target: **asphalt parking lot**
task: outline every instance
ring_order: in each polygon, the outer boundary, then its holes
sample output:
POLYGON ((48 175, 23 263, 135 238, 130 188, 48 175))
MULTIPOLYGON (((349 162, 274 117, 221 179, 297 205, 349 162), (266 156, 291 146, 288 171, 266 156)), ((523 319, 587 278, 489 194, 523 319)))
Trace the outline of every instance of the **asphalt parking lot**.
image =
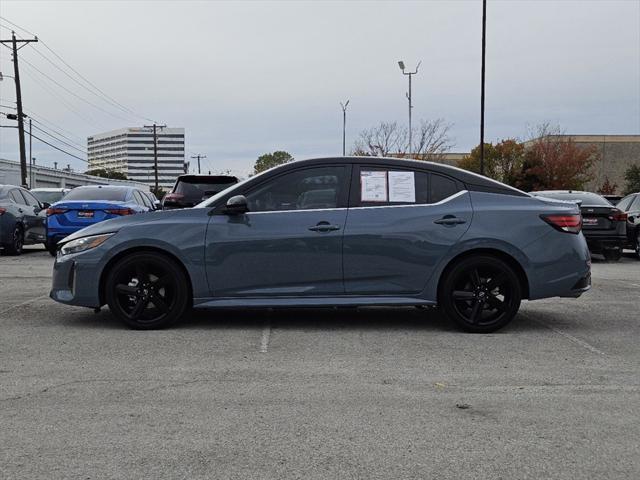
POLYGON ((385 308, 352 310, 223 311, 196 312, 171 330, 151 332, 130 331, 114 320, 107 309, 99 312, 56 304, 48 298, 52 258, 39 247, 28 247, 22 257, 0 257, 0 478, 133 478, 388 479, 392 478, 491 479, 627 479, 640 477, 640 262, 628 256, 615 265, 593 259, 593 289, 580 299, 552 299, 525 304, 511 326, 495 334, 475 335, 455 332, 435 311, 385 308))

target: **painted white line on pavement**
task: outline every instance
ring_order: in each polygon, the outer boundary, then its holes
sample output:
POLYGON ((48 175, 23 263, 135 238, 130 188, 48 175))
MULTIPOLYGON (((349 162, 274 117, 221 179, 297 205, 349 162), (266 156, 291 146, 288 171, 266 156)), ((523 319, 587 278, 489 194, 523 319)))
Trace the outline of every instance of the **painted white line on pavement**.
POLYGON ((20 303, 9 307, 4 310, 0 312, 0 314, 3 314, 10 311, 11 310, 28 304, 32 302, 40 299, 47 298, 50 296, 46 294, 45 294, 20 303))
POLYGON ((271 322, 267 321, 264 326, 263 330, 262 331, 262 335, 260 349, 260 353, 267 353, 268 351, 268 347, 270 339, 271 331, 271 322))
POLYGON ((527 314, 521 314, 522 316, 543 326, 562 336, 566 338, 572 342, 585 348, 593 353, 604 356, 606 356, 606 353, 591 345, 585 341, 580 339, 560 330, 555 327, 537 319, 527 314))

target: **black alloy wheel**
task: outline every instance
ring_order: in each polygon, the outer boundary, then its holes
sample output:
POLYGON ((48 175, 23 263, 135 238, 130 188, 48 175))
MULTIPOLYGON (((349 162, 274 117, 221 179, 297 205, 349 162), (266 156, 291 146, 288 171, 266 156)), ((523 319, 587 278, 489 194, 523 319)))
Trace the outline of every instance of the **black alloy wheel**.
POLYGON ((112 313, 123 322, 136 329, 156 329, 166 327, 180 318, 191 305, 191 301, 187 278, 181 267, 172 259, 162 254, 145 252, 131 254, 118 261, 108 273, 105 285, 106 300, 112 313))
POLYGON ((498 258, 486 255, 476 255, 460 260, 447 270, 442 281, 439 296, 439 303, 448 318, 465 331, 476 333, 487 333, 500 329, 511 321, 518 312, 522 296, 522 291, 519 279, 513 268, 498 258))
POLYGON ((9 255, 21 255, 23 249, 24 243, 24 235, 22 227, 20 224, 16 224, 12 233, 11 239, 10 243, 3 245, 5 253, 9 255))

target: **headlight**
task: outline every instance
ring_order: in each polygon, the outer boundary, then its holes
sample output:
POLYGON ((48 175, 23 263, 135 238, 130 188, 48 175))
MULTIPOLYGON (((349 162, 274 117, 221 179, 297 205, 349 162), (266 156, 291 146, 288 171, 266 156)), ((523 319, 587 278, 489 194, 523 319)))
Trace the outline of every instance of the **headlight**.
POLYGON ((85 251, 96 247, 100 245, 115 233, 109 233, 107 234, 97 235, 84 237, 73 240, 63 244, 59 251, 61 255, 71 254, 85 251))

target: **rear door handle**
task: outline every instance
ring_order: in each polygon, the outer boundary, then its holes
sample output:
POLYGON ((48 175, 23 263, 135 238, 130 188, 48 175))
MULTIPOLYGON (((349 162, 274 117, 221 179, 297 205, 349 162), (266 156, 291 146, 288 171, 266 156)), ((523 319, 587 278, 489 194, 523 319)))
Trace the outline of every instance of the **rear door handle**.
POLYGON ((324 222, 319 222, 317 225, 307 228, 311 231, 322 232, 326 232, 335 231, 340 229, 340 226, 336 225, 332 225, 328 223, 330 222, 322 221, 324 222))
POLYGON ((438 220, 435 220, 434 223, 442 225, 452 226, 466 223, 466 220, 458 218, 452 215, 445 215, 444 217, 438 220))

